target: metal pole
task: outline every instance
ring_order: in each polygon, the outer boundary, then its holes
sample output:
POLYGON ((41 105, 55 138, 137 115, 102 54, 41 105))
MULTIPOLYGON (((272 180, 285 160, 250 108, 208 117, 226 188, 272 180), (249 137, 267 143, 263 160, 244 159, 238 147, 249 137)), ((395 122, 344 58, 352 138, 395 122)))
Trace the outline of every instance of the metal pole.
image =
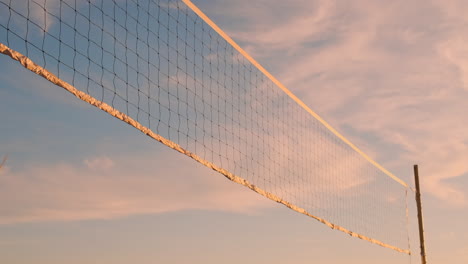
POLYGON ((419 180, 418 165, 414 165, 414 172, 416 191, 416 199, 418 216, 419 234, 420 242, 421 256, 421 260, 422 264, 426 264, 426 256, 424 240, 423 218, 422 213, 421 196, 419 180))

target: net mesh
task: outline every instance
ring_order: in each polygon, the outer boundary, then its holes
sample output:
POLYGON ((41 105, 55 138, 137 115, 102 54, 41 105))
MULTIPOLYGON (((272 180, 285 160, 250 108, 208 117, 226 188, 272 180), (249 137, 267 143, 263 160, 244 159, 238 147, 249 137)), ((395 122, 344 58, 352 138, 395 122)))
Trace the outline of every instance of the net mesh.
POLYGON ((181 1, 157 0, 91 0, 0 0, 0 42, 20 53, 78 90, 107 104, 164 138, 201 160, 207 161, 225 175, 234 175, 245 181, 241 183, 272 199, 287 205, 292 209, 309 215, 335 228, 384 246, 408 253, 406 198, 407 187, 394 179, 351 146, 294 100, 248 58, 244 55, 191 7, 181 1))

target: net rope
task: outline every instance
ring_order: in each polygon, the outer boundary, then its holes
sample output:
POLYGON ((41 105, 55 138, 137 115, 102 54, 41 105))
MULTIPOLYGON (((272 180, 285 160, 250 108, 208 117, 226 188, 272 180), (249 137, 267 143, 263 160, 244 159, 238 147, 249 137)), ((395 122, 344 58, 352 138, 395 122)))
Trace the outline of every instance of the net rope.
POLYGON ((25 67, 78 97, 136 128, 150 137, 266 197, 345 233, 409 255, 406 194, 408 185, 375 162, 334 129, 288 90, 188 0, 130 0, 126 1, 82 0, 0 0, 0 52, 18 61, 25 67))

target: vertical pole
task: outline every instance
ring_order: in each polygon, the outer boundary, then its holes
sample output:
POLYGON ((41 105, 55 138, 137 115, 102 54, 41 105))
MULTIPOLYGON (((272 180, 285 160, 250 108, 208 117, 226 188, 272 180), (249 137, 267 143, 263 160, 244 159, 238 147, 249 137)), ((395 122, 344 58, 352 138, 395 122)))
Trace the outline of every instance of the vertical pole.
POLYGON ((416 189, 416 195, 417 211, 419 230, 420 245, 421 253, 421 258, 422 264, 426 264, 426 256, 424 240, 423 218, 422 213, 421 196, 419 180, 418 165, 414 165, 414 173, 416 189))
POLYGON ((6 161, 8 157, 8 155, 5 155, 3 158, 2 162, 0 164, 0 170, 2 168, 6 161))

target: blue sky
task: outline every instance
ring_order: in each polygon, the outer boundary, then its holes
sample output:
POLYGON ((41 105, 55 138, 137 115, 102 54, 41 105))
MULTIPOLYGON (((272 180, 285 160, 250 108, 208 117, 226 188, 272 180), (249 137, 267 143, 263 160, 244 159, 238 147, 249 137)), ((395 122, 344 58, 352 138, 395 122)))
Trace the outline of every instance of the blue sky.
MULTIPOLYGON (((33 258, 37 263, 85 262, 120 263, 137 262, 185 263, 189 259, 197 263, 231 262, 309 263, 311 259, 324 263, 397 263, 408 261, 407 257, 330 230, 310 219, 290 211, 224 179, 219 175, 164 147, 104 113, 84 104, 3 56, 1 60, 1 125, 0 152, 10 154, 6 166, 0 173, 3 188, 1 194, 0 256, 10 263, 29 263, 33 258)), ((468 64, 465 47, 467 22, 463 12, 467 7, 463 1, 415 1, 410 4, 400 0, 384 6, 371 1, 358 1, 348 4, 337 1, 244 1, 193 1, 211 18, 308 105, 385 167, 408 182, 412 182, 412 164, 420 163, 424 197, 424 208, 429 259, 435 263, 465 263, 468 259, 466 244, 468 233, 462 230, 467 217, 468 137, 466 131, 466 100, 468 96, 468 64)), ((417 246, 414 241, 412 248, 417 255, 417 246)))

